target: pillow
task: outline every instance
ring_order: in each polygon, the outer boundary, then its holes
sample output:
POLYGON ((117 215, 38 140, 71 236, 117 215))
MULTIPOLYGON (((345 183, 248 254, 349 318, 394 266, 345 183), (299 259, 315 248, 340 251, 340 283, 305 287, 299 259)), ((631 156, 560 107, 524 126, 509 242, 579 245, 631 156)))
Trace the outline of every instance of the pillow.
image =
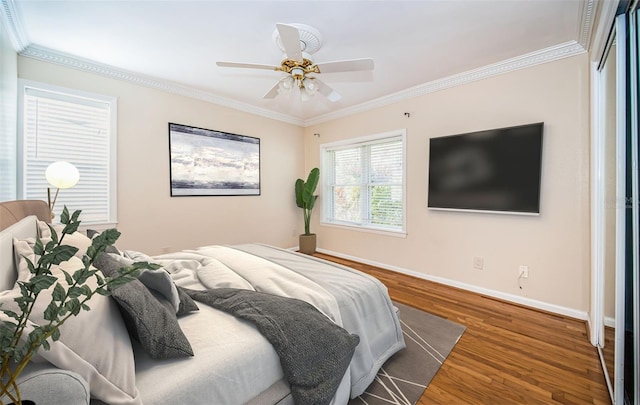
MULTIPOLYGON (((138 280, 134 280, 126 284, 112 289, 112 296, 119 305, 121 309, 123 317, 131 335, 138 340, 153 359, 164 359, 193 356, 193 351, 188 340, 182 331, 178 323, 175 308, 159 293, 154 295, 147 287, 138 280)), ((133 264, 132 260, 110 253, 106 253, 99 256, 94 264, 107 277, 117 276, 118 269, 133 264)))
MULTIPOLYGON (((95 294, 88 303, 91 311, 81 311, 78 316, 69 318, 60 329, 61 335, 60 340, 51 343, 51 350, 39 350, 37 354, 57 367, 75 372, 83 377, 89 384, 92 396, 106 403, 117 405, 143 404, 135 384, 135 369, 134 358, 130 340, 116 304, 110 298, 95 294)), ((36 261, 32 248, 26 240, 14 240, 14 251, 19 259, 18 268, 21 273, 17 277, 22 280, 28 279, 31 274, 26 266, 24 256, 36 261)), ((53 287, 40 293, 29 320, 37 325, 44 322, 44 311, 51 299, 53 287)), ((82 261, 75 256, 71 259, 51 268, 52 273, 61 285, 67 286, 62 270, 72 273, 83 267, 82 261)), ((17 283, 12 290, 0 293, 0 302, 4 306, 18 310, 13 298, 21 294, 17 283)), ((86 283, 94 289, 97 283, 93 277, 86 283)))
POLYGON ((37 216, 29 216, 6 228, 0 232, 0 258, 3 258, 0 261, 0 291, 7 290, 11 290, 14 286, 17 274, 16 265, 18 263, 10 259, 14 254, 13 240, 15 236, 20 239, 37 236, 37 216))
POLYGON ((186 314, 192 312, 200 310, 196 303, 186 292, 182 287, 176 286, 179 295, 180 301, 178 312, 175 314, 179 317, 186 314))

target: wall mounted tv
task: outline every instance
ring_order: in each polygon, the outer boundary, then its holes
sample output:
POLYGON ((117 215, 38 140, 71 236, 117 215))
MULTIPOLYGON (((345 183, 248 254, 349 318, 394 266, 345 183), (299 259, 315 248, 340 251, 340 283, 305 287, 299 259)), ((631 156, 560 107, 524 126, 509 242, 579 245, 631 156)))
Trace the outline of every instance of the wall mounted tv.
POLYGON ((430 138, 429 164, 428 207, 432 209, 461 210, 535 215, 540 213, 540 199, 543 123, 530 124, 434 138, 430 138))

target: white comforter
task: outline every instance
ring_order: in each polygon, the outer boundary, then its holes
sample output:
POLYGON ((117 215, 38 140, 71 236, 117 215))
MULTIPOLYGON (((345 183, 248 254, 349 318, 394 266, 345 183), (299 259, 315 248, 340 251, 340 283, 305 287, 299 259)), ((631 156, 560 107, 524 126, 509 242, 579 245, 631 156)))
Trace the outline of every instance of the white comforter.
MULTIPOLYGON (((348 331, 359 335, 360 341, 343 382, 338 390, 334 403, 343 404, 364 391, 386 359, 405 346, 397 317, 384 285, 374 278, 355 270, 311 257, 263 245, 250 244, 232 247, 208 246, 199 249, 152 257, 170 272, 177 285, 194 289, 207 289, 225 287, 243 288, 300 299, 311 303, 328 317, 348 331)), ((144 403, 157 405, 181 403, 232 405, 246 403, 283 378, 278 357, 268 341, 249 323, 199 303, 200 311, 180 319, 180 324, 195 352, 194 358, 160 361, 152 360, 141 350, 136 350, 136 382, 144 403)), ((129 255, 138 260, 145 259, 142 254, 128 251, 129 255)))

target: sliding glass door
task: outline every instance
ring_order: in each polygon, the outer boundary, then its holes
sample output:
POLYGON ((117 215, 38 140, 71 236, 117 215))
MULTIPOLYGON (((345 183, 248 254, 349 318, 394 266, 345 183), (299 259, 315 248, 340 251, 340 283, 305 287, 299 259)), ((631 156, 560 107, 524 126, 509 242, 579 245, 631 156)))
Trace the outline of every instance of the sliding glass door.
POLYGON ((614 400, 615 404, 640 404, 638 387, 640 355, 639 344, 639 301, 640 229, 638 167, 639 144, 638 137, 638 126, 639 104, 638 99, 640 78, 639 73, 640 37, 638 27, 637 1, 626 13, 619 15, 616 19, 618 78, 618 115, 617 122, 618 144, 618 156, 623 158, 618 160, 618 201, 622 202, 617 218, 618 235, 616 269, 616 340, 615 355, 614 400))

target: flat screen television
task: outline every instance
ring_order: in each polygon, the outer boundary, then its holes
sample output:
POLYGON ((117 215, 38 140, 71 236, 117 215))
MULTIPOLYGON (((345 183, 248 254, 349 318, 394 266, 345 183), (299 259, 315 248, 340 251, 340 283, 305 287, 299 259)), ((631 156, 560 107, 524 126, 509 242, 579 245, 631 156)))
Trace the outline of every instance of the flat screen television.
POLYGON ((540 213, 540 199, 543 123, 524 125, 439 137, 430 139, 429 160, 428 206, 433 209, 462 210, 485 212, 510 213, 535 215, 540 213))

